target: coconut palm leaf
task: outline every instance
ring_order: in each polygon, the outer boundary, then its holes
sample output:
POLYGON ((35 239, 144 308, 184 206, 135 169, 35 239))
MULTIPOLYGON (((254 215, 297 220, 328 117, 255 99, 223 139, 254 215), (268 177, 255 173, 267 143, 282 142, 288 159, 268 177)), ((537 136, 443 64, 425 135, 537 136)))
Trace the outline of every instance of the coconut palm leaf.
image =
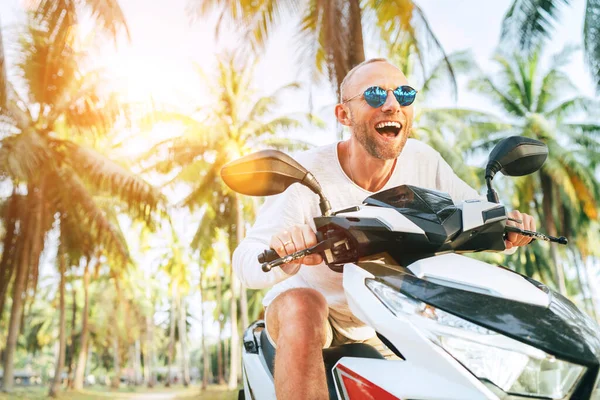
MULTIPOLYGON (((523 212, 537 215, 537 219, 544 222, 544 230, 554 235, 562 231, 570 233, 571 251, 585 251, 572 246, 578 243, 577 237, 585 234, 575 225, 584 226, 598 219, 598 185, 594 175, 599 157, 598 127, 595 101, 579 95, 573 96, 563 89, 573 85, 561 69, 571 49, 567 49, 552 59, 548 68, 544 69, 538 57, 542 52, 536 52, 528 57, 517 54, 511 58, 504 56, 494 58, 505 72, 495 79, 488 77, 478 78, 473 86, 488 89, 482 92, 500 99, 499 103, 514 122, 509 132, 544 141, 549 147, 549 157, 538 174, 529 176, 518 182, 515 189, 506 191, 517 193, 511 200, 523 212), (513 102, 504 100, 509 96, 495 89, 499 82, 516 96, 513 102), (581 122, 573 122, 575 117, 581 122)), ((511 266, 517 268, 520 261, 528 274, 537 274, 542 277, 558 279, 562 265, 558 249, 551 252, 549 245, 537 244, 522 250, 519 262, 511 261, 511 266)), ((492 144, 506 135, 502 134, 486 138, 482 136, 478 146, 489 149, 492 144)), ((563 291, 572 286, 558 282, 557 286, 563 291)))
POLYGON ((595 78, 596 86, 600 88, 600 24, 598 20, 598 15, 600 15, 600 1, 596 0, 587 0, 583 32, 585 54, 587 62, 593 77, 595 78))
POLYGON ((9 177, 18 182, 26 182, 36 175, 49 160, 51 155, 46 142, 42 137, 35 132, 31 131, 23 134, 12 135, 2 139, 0 150, 0 175, 3 179, 9 177))
POLYGON ((337 0, 311 0, 301 3, 285 0, 266 0, 252 1, 244 0, 223 2, 191 0, 188 7, 195 16, 208 15, 216 9, 219 13, 217 35, 222 29, 222 24, 226 22, 235 28, 240 27, 246 34, 246 38, 257 52, 262 50, 269 37, 286 15, 300 15, 298 46, 299 63, 303 65, 311 65, 312 75, 317 79, 326 73, 331 83, 338 91, 342 79, 351 68, 364 60, 364 45, 363 32, 376 31, 392 49, 397 41, 410 36, 423 65, 426 56, 441 54, 446 63, 449 74, 454 78, 454 73, 438 40, 433 33, 423 12, 414 1, 406 0, 381 1, 375 0, 362 1, 356 0, 347 1, 337 0))
POLYGON ((570 0, 515 0, 508 11, 505 15, 503 23, 501 36, 504 40, 517 38, 520 48, 528 50, 537 47, 545 39, 549 38, 553 28, 553 24, 558 20, 559 10, 561 6, 570 4, 570 0))
MULTIPOLYGON (((574 4, 569 0, 514 0, 504 17, 501 37, 505 47, 518 48, 525 54, 542 45, 551 35, 554 29, 554 24, 559 20, 561 12, 565 7, 574 4)), ((600 14, 600 0, 587 0, 584 18, 583 37, 586 60, 597 87, 600 87, 600 43, 598 15, 600 14)))
POLYGON ((131 215, 150 224, 155 213, 167 200, 153 186, 115 162, 88 148, 65 141, 61 143, 65 148, 66 161, 77 174, 96 193, 106 193, 120 200, 125 204, 131 215))
POLYGON ((106 32, 116 40, 119 30, 123 29, 129 39, 129 31, 121 8, 117 0, 29 0, 29 7, 35 10, 36 18, 40 24, 42 23, 50 28, 58 29, 59 32, 63 31, 77 23, 79 18, 77 11, 78 7, 84 8, 90 13, 92 18, 97 24, 101 32, 106 32))

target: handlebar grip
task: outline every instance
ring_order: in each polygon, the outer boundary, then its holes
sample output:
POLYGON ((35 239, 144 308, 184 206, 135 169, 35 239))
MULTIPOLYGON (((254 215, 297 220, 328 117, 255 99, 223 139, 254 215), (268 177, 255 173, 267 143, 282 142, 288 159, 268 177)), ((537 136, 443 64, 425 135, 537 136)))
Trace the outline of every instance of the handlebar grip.
POLYGON ((270 262, 280 258, 276 251, 272 249, 268 249, 268 250, 263 251, 263 253, 259 254, 257 258, 258 258, 258 262, 262 264, 263 263, 270 262))

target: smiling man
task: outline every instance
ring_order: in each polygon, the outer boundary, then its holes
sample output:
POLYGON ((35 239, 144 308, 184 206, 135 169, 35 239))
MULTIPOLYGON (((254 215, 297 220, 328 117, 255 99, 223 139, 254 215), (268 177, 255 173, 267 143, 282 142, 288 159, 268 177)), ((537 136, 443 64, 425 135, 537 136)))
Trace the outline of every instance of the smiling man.
MULTIPOLYGON (((328 394, 321 348, 353 342, 365 342, 371 344, 386 356, 390 354, 375 335, 374 331, 351 314, 342 288, 342 274, 330 270, 318 255, 312 255, 263 273, 256 257, 268 246, 283 256, 316 244, 314 217, 321 215, 318 197, 303 185, 292 185, 283 194, 269 198, 261 210, 253 227, 234 253, 233 266, 240 280, 250 288, 264 288, 273 286, 264 299, 266 328, 269 339, 277 349, 275 360, 275 385, 277 397, 281 399, 328 399, 328 394)), ((351 135, 349 140, 313 149, 295 156, 317 179, 334 210, 357 205, 375 192, 406 184, 447 192, 455 202, 480 197, 477 192, 457 177, 437 152, 427 145, 409 137, 414 114, 413 105, 417 92, 409 85, 403 73, 384 59, 371 59, 360 64, 350 71, 341 84, 341 102, 335 106, 335 114, 338 121, 349 128, 351 135)), ((509 216, 524 222, 516 225, 523 229, 536 230, 532 217, 514 210, 509 216)), ((530 238, 512 234, 508 237, 507 248, 528 244, 530 238)))

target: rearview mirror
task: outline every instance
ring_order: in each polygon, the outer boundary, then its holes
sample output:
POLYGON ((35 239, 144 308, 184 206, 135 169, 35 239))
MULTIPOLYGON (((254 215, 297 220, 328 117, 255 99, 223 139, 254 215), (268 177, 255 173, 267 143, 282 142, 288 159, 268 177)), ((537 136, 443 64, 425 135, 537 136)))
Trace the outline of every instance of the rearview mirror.
POLYGON ((486 179, 493 179, 494 175, 499 171, 508 176, 521 176, 530 174, 540 169, 544 163, 548 155, 548 147, 542 142, 534 139, 518 136, 512 136, 501 141, 496 145, 490 154, 488 163, 486 167, 486 179))
POLYGON ((307 187, 319 196, 322 215, 329 215, 331 208, 329 202, 324 196, 321 188, 315 177, 301 165, 288 155, 276 150, 264 150, 243 157, 226 164, 221 170, 221 177, 228 187, 238 193, 253 196, 268 196, 282 193, 292 184, 299 183, 307 187))
POLYGON ((286 154, 275 150, 264 150, 243 157, 226 164, 221 171, 221 176, 227 186, 237 193, 253 196, 266 196, 278 194, 284 192, 291 184, 302 182, 308 173, 306 169, 286 154))

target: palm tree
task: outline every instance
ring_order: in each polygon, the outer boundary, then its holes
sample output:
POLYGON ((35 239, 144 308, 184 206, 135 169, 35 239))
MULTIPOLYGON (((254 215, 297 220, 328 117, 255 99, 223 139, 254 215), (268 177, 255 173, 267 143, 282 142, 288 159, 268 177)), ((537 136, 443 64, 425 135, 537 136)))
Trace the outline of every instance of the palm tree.
POLYGON ((129 31, 123 13, 119 4, 118 0, 64 0, 60 1, 48 0, 29 0, 28 7, 33 11, 37 22, 41 25, 47 26, 50 31, 56 31, 57 38, 64 37, 72 27, 77 26, 83 10, 91 15, 96 26, 101 32, 107 34, 116 41, 117 36, 120 30, 124 30, 129 39, 129 31))
POLYGON ((58 261, 59 263, 60 281, 59 290, 60 301, 59 308, 60 306, 59 339, 59 348, 54 377, 50 388, 49 395, 51 397, 56 397, 57 394, 62 381, 62 370, 64 366, 65 359, 66 337, 65 299, 65 274, 66 264, 64 252, 59 251, 58 261))
MULTIPOLYGON (((82 311, 82 321, 79 352, 77 359, 75 374, 73 381, 73 389, 78 390, 83 389, 85 368, 87 359, 89 330, 88 328, 89 314, 89 293, 90 271, 90 259, 88 259, 85 264, 83 276, 84 303, 82 311)), ((99 262, 99 254, 96 257, 97 262, 99 262)))
MULTIPOLYGON (((552 0, 548 1, 530 0, 514 0, 504 17, 502 29, 502 40, 511 46, 517 45, 526 54, 531 52, 538 47, 542 45, 544 41, 550 38, 553 28, 553 24, 560 19, 560 13, 564 7, 570 5, 571 0, 552 0)), ((583 38, 586 60, 592 76, 596 83, 597 88, 600 88, 600 2, 596 0, 586 0, 583 33, 583 38)))
MULTIPOLYGON (((299 33, 300 59, 313 67, 316 74, 311 75, 327 74, 337 93, 344 77, 351 68, 365 60, 365 32, 372 32, 376 33, 375 42, 380 39, 387 43, 395 43, 406 35, 414 43, 421 65, 425 69, 425 57, 431 54, 441 54, 445 59, 445 54, 437 38, 434 34, 423 12, 416 2, 409 0, 392 0, 388 1, 372 0, 361 1, 357 0, 311 0, 299 2, 291 1, 260 0, 256 1, 244 0, 223 2, 216 0, 190 0, 189 7, 194 15, 205 16, 217 9, 220 16, 216 31, 218 37, 223 21, 229 18, 235 27, 241 27, 246 33, 247 38, 256 50, 262 49, 277 26, 291 16, 300 15, 299 33)), ((451 65, 446 63, 448 69, 453 76, 451 65)))
POLYGON ((186 337, 186 316, 184 304, 186 296, 190 289, 190 284, 189 269, 190 261, 186 251, 180 243, 177 235, 172 226, 171 228, 172 242, 165 254, 162 255, 163 261, 161 268, 167 274, 170 279, 171 305, 170 314, 169 342, 167 358, 167 365, 169 369, 166 385, 169 386, 171 382, 171 366, 174 360, 175 342, 175 330, 177 326, 181 352, 180 356, 182 363, 182 379, 185 386, 189 385, 189 368, 187 362, 188 359, 186 337))
MULTIPOLYGON (((278 97, 288 90, 298 88, 298 84, 291 84, 278 89, 273 95, 256 99, 252 85, 252 78, 255 65, 244 59, 228 56, 219 62, 217 76, 210 84, 214 97, 214 107, 201 110, 199 117, 195 118, 174 112, 161 112, 154 115, 155 120, 182 123, 185 127, 185 135, 158 144, 144 157, 150 159, 163 149, 167 150, 168 158, 155 163, 153 168, 164 174, 177 168, 179 172, 168 184, 183 182, 191 185, 191 193, 178 204, 193 210, 197 207, 204 207, 203 217, 192 243, 192 248, 199 249, 210 247, 214 243, 215 229, 221 229, 227 233, 228 247, 231 255, 243 231, 244 222, 242 209, 247 210, 252 207, 251 202, 243 203, 241 198, 227 188, 220 179, 220 171, 224 164, 259 147, 302 148, 306 146, 305 142, 276 138, 275 134, 283 130, 300 126, 300 121, 293 116, 279 116, 272 119, 268 118, 277 105, 278 97)), ((238 293, 244 294, 236 278, 230 275, 232 294, 230 307, 232 332, 232 348, 230 386, 237 385, 239 355, 237 318, 238 293)), ((221 283, 218 278, 217 285, 221 283)))
MULTIPOLYGON (((519 55, 509 57, 500 53, 494 58, 501 71, 496 79, 483 75, 471 82, 471 87, 494 101, 504 112, 505 129, 480 139, 480 148, 487 149, 504 137, 517 134, 542 140, 549 146, 549 158, 538 173, 514 180, 517 194, 511 198, 514 208, 537 216, 542 229, 554 236, 560 231, 571 235, 572 243, 577 243, 577 237, 586 235, 580 228, 591 221, 598 221, 598 201, 600 189, 594 175, 600 155, 599 126, 597 113, 598 105, 596 101, 574 94, 575 89, 569 78, 561 69, 568 61, 573 49, 568 48, 554 56, 547 70, 541 68, 539 50, 527 57, 519 55)), ((544 245, 537 243, 524 248, 522 257, 527 272, 534 272, 534 266, 543 267, 546 262, 540 252, 544 245)), ((567 294, 562 264, 559 260, 556 243, 549 246, 555 282, 562 294, 567 294)), ((538 269, 541 275, 546 274, 538 269)))
POLYGON ((108 158, 94 151, 84 144, 84 138, 102 138, 122 112, 115 96, 102 96, 100 74, 82 71, 79 66, 84 55, 74 49, 72 31, 58 24, 51 30, 36 20, 39 14, 33 14, 22 36, 19 55, 15 68, 15 81, 3 81, 8 93, 5 106, 0 111, 0 122, 5 129, 0 148, 0 170, 3 176, 9 178, 14 188, 3 217, 8 230, 4 238, 5 250, 0 261, 0 273, 4 278, 0 286, 0 318, 9 283, 14 275, 11 313, 4 366, 5 376, 3 388, 9 391, 12 387, 12 366, 23 306, 23 298, 28 288, 36 289, 39 257, 44 246, 44 236, 51 229, 55 214, 60 216, 62 241, 70 241, 67 249, 88 249, 94 244, 113 254, 127 254, 117 230, 94 196, 113 196, 121 211, 150 223, 162 200, 161 196, 148 184, 108 158), (64 31, 65 37, 57 36, 64 31))

